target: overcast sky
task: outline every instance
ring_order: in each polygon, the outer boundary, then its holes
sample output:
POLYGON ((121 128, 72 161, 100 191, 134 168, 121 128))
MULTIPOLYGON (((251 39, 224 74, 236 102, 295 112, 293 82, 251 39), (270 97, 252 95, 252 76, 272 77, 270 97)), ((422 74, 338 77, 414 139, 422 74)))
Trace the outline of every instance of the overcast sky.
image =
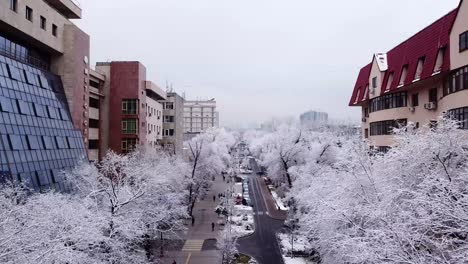
POLYGON ((371 61, 373 53, 387 51, 456 7, 460 0, 364 0, 356 1, 342 0, 328 1, 294 0, 78 0, 83 10, 83 19, 75 22, 91 36, 91 61, 138 60, 147 66, 147 78, 164 88, 166 81, 173 84, 177 93, 185 93, 188 99, 217 99, 221 124, 232 126, 258 123, 273 117, 296 116, 309 109, 327 111, 332 118, 344 120, 358 120, 360 115, 359 108, 348 108, 348 101, 360 68, 371 61))

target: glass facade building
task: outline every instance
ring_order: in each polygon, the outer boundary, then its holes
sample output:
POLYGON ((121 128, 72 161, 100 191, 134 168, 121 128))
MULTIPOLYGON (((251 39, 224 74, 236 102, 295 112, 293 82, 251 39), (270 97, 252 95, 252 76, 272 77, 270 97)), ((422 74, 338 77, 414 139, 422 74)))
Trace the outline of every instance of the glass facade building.
POLYGON ((38 67, 13 59, 14 57, 0 55, 0 175, 0 179, 10 178, 23 183, 38 191, 46 190, 51 188, 62 191, 67 191, 68 187, 63 181, 61 171, 73 168, 79 161, 86 158, 86 152, 81 132, 75 129, 72 122, 64 91, 60 77, 38 67))

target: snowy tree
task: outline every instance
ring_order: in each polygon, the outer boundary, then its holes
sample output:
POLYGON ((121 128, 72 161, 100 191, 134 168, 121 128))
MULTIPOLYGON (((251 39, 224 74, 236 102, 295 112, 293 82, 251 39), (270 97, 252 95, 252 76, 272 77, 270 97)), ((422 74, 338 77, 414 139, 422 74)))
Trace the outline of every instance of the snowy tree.
POLYGON ((231 162, 231 157, 229 154, 230 149, 235 143, 235 138, 223 129, 211 129, 185 142, 186 147, 188 150, 188 158, 191 168, 191 172, 188 181, 188 202, 189 206, 188 210, 190 215, 191 215, 197 199, 205 196, 207 191, 211 185, 212 180, 217 176, 221 174, 222 170, 226 168, 231 162))

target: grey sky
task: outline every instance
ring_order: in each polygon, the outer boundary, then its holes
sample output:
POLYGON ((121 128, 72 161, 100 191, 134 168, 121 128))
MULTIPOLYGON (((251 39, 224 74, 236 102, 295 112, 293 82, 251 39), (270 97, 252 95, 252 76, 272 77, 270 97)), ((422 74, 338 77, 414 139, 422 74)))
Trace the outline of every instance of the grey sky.
POLYGON ((91 62, 114 60, 139 60, 147 67, 149 79, 163 87, 167 81, 172 82, 176 91, 180 93, 185 92, 187 98, 217 98, 222 125, 242 125, 262 121, 274 116, 297 116, 308 109, 318 109, 328 112, 332 118, 358 120, 360 109, 347 106, 359 69, 370 61, 374 52, 386 51, 458 6, 458 0, 372 0, 351 1, 347 0, 324 1, 302 0, 80 0, 84 18, 77 22, 92 38, 91 62))

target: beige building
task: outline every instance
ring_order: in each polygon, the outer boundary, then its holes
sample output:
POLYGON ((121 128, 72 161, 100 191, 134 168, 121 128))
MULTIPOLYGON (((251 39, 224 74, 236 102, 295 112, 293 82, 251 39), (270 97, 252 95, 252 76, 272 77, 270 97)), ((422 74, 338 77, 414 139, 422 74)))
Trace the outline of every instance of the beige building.
POLYGON ((369 139, 371 145, 382 150, 386 149, 393 144, 392 128, 407 124, 411 122, 417 127, 429 126, 435 123, 439 116, 448 115, 460 121, 461 129, 468 129, 468 2, 462 0, 457 8, 386 53, 376 53, 372 58, 372 62, 361 69, 357 79, 349 105, 362 107, 362 137, 369 139))
POLYGON ((184 128, 185 138, 187 139, 208 129, 215 127, 219 127, 219 114, 216 108, 216 102, 214 98, 210 100, 188 100, 184 102, 184 128))
POLYGON ((146 144, 150 146, 154 146, 161 145, 163 137, 163 106, 160 100, 166 100, 167 96, 166 92, 156 85, 149 81, 145 81, 146 89, 146 96, 147 94, 146 103, 146 113, 147 133, 146 144))
POLYGON ((163 138, 162 143, 165 149, 174 154, 181 154, 183 149, 184 134, 183 130, 184 126, 183 114, 184 108, 184 98, 174 92, 167 92, 167 99, 161 102, 163 105, 163 138))

